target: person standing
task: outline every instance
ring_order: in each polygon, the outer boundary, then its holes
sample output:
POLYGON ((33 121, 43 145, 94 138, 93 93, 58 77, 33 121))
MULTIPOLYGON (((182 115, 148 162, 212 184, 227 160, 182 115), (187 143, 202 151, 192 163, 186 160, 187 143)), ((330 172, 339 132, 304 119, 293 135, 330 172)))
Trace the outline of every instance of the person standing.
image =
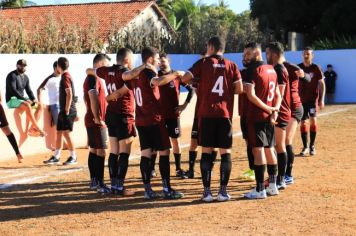
POLYGON ((303 105, 304 111, 301 124, 301 136, 303 144, 303 148, 299 156, 306 156, 307 152, 312 156, 316 155, 315 142, 317 131, 317 116, 318 108, 322 109, 324 108, 325 90, 325 85, 323 72, 319 66, 313 63, 314 53, 312 47, 306 47, 303 52, 303 62, 298 65, 312 80, 309 82, 302 81, 300 84, 299 91, 303 105), (308 129, 309 127, 310 133, 310 142, 308 146, 308 129), (308 119, 310 123, 308 127, 308 119))
POLYGON ((326 89, 326 103, 329 104, 330 104, 334 103, 334 99, 336 84, 337 77, 337 73, 333 70, 333 66, 331 64, 327 64, 327 69, 324 73, 326 89))
POLYGON ((73 130, 73 125, 77 118, 77 111, 76 106, 77 98, 75 95, 75 91, 73 82, 71 76, 68 71, 69 67, 69 63, 68 59, 64 57, 60 57, 57 61, 57 68, 61 75, 60 85, 59 90, 59 110, 57 126, 56 148, 52 157, 44 162, 46 164, 58 164, 62 148, 62 144, 63 136, 66 141, 70 155, 63 165, 69 165, 77 163, 77 158, 75 150, 74 144, 71 137, 71 133, 73 130))

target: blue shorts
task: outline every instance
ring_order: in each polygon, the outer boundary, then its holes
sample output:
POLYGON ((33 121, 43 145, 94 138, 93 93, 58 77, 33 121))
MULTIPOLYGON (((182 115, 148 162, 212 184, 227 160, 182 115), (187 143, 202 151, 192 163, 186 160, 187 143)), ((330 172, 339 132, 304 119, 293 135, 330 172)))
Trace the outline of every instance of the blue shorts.
POLYGON ((48 107, 51 117, 52 122, 51 123, 55 125, 57 125, 58 119, 59 109, 59 105, 57 104, 52 104, 54 105, 49 105, 48 107))

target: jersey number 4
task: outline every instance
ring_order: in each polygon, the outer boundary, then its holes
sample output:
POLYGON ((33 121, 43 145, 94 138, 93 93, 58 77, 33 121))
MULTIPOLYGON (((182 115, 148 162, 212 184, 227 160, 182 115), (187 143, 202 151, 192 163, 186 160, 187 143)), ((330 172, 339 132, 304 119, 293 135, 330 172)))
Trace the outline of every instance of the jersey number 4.
POLYGON ((220 95, 218 96, 223 96, 224 91, 223 86, 224 78, 223 76, 219 76, 211 91, 213 93, 217 93, 220 95))
POLYGON ((269 82, 269 91, 267 99, 268 103, 269 102, 273 101, 275 94, 275 90, 276 86, 275 82, 269 82))
POLYGON ((142 97, 142 93, 140 88, 135 88, 134 91, 135 96, 136 104, 141 107, 143 104, 142 97))

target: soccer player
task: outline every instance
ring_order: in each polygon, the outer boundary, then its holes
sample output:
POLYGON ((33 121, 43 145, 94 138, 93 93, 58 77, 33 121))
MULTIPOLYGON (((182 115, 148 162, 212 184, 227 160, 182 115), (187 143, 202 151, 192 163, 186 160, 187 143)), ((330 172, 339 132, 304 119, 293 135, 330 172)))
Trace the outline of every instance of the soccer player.
POLYGON ((225 42, 219 37, 211 37, 207 44, 207 51, 208 57, 201 59, 192 66, 182 79, 182 83, 189 83, 195 78, 199 78, 198 85, 197 95, 199 99, 198 109, 199 129, 199 143, 202 147, 202 153, 200 165, 204 189, 202 201, 207 202, 213 202, 213 196, 210 188, 211 182, 211 174, 213 162, 212 155, 213 148, 219 148, 221 157, 220 176, 220 189, 217 198, 218 201, 227 201, 231 198, 227 191, 227 187, 230 176, 232 164, 231 159, 232 135, 232 120, 234 101, 234 93, 240 93, 243 91, 240 73, 236 64, 223 57, 225 42))
POLYGON ((286 137, 286 129, 290 120, 291 116, 290 101, 290 92, 289 75, 287 70, 283 64, 285 62, 284 53, 284 48, 282 44, 278 42, 272 42, 267 45, 266 50, 266 56, 268 64, 273 65, 275 70, 277 74, 277 79, 278 85, 282 98, 282 100, 275 127, 276 145, 278 168, 277 185, 278 189, 286 189, 285 175, 287 164, 286 137))
MULTIPOLYGON (((86 105, 86 113, 84 119, 88 137, 89 149, 88 164, 91 182, 90 183, 90 189, 95 190, 102 194, 111 193, 111 190, 104 183, 104 177, 105 149, 107 149, 107 129, 104 122, 106 111, 106 102, 105 87, 103 81, 99 78, 93 75, 88 75, 83 83, 84 101, 86 105)), ((110 59, 106 54, 100 53, 93 58, 93 65, 94 69, 99 68, 104 66, 108 66, 110 59)))
POLYGON ((256 188, 244 195, 248 199, 262 199, 267 197, 266 192, 270 195, 277 195, 279 192, 276 184, 277 172, 277 160, 274 149, 275 143, 275 134, 274 125, 276 122, 281 102, 282 101, 277 82, 277 75, 273 67, 264 63, 262 57, 261 45, 254 43, 250 43, 245 46, 244 53, 244 59, 248 65, 246 83, 247 95, 250 102, 247 115, 248 123, 248 143, 252 146, 252 150, 254 158, 254 168, 256 183, 256 188), (269 179, 269 185, 266 191, 264 184, 264 174, 267 164, 269 179))
POLYGON ((6 78, 6 100, 8 108, 15 108, 14 116, 17 128, 18 128, 20 136, 19 145, 20 146, 26 141, 28 133, 32 136, 37 136, 38 133, 42 138, 45 134, 39 126, 31 110, 32 106, 36 105, 37 101, 31 89, 29 79, 25 72, 26 72, 27 62, 23 59, 17 60, 17 69, 9 73, 6 78), (21 119, 21 115, 24 111, 26 114, 26 126, 23 130, 21 119), (25 90, 29 98, 25 97, 24 92, 25 90), (28 128, 31 121, 31 129, 28 128))
MULTIPOLYGON (((189 169, 186 173, 186 176, 191 179, 195 178, 194 177, 195 161, 196 161, 198 144, 198 136, 199 138, 198 131, 198 111, 199 97, 197 96, 197 99, 195 107, 195 112, 194 116, 192 129, 191 134, 191 140, 189 150, 189 169)), ((215 148, 214 148, 212 152, 212 164, 213 162, 212 170, 217 156, 217 152, 215 148)), ((198 84, 195 82, 200 79, 194 78, 192 82, 192 88, 196 91, 198 87, 198 84)), ((200 55, 201 59, 206 57, 207 52, 205 50, 200 53, 200 55)), ((198 94, 195 92, 196 96, 198 94)))
POLYGON ((124 188, 124 182, 128 168, 129 158, 131 151, 131 146, 133 139, 136 135, 134 116, 134 99, 133 92, 127 88, 126 81, 136 78, 146 67, 151 68, 145 64, 133 69, 133 54, 131 50, 126 48, 122 48, 118 50, 116 57, 116 65, 110 66, 111 67, 104 66, 96 69, 95 73, 99 77, 105 80, 108 95, 107 97, 108 105, 105 120, 109 132, 110 152, 108 163, 111 182, 111 189, 114 194, 120 196, 127 196, 135 193, 124 188))
POLYGON ((37 121, 40 119, 40 116, 43 111, 45 107, 42 100, 42 94, 44 90, 47 90, 48 97, 49 99, 48 103, 49 117, 45 112, 44 117, 44 128, 47 134, 45 138, 46 140, 46 147, 51 150, 54 151, 56 143, 56 129, 58 117, 59 109, 59 94, 60 74, 57 68, 57 60, 53 65, 53 73, 46 78, 37 89, 38 107, 35 113, 35 117, 37 121), (45 118, 50 118, 48 119, 45 118))
MULTIPOLYGON (((245 171, 243 175, 244 176, 249 178, 254 179, 254 159, 251 145, 248 144, 248 132, 247 117, 249 101, 245 92, 246 89, 244 89, 244 93, 243 93, 239 95, 238 104, 238 108, 240 119, 240 126, 242 134, 243 139, 245 140, 246 146, 247 155, 249 166, 249 170, 245 171)), ((246 86, 246 84, 247 74, 246 76, 247 69, 246 69, 248 65, 244 59, 243 58, 242 63, 244 67, 240 72, 244 87, 246 86)))
POLYGON ((315 146, 315 142, 317 131, 317 114, 318 106, 321 110, 324 108, 325 90, 325 85, 323 72, 319 66, 313 63, 314 54, 312 47, 306 47, 303 52, 303 62, 298 65, 304 72, 310 76, 311 80, 310 82, 304 82, 300 83, 300 94, 303 105, 304 111, 301 124, 301 136, 303 144, 303 148, 300 154, 301 156, 305 156, 308 152, 313 157, 316 153, 315 146), (310 123, 309 131, 310 129, 310 143, 308 147, 308 119, 310 123))
MULTIPOLYGON (((142 70, 137 79, 131 81, 131 89, 134 90, 136 105, 135 104, 136 115, 135 119, 139 136, 141 151, 141 157, 140 168, 145 189, 144 198, 148 200, 157 198, 161 196, 153 191, 150 183, 151 177, 151 157, 153 151, 158 151, 160 156, 159 167, 163 185, 163 193, 165 199, 175 199, 182 198, 183 194, 171 188, 170 179, 170 164, 169 160, 170 148, 171 147, 168 132, 161 113, 159 87, 168 83, 178 77, 183 75, 183 73, 178 71, 159 77, 155 68, 142 70)), ((143 49, 142 54, 142 60, 144 64, 149 64, 158 67, 159 63, 159 55, 155 48, 148 47, 143 49)))
POLYGON ((23 157, 19 150, 19 148, 15 137, 11 130, 10 130, 8 122, 2 105, 1 103, 2 101, 2 97, 0 92, 0 128, 5 135, 6 135, 9 142, 14 150, 17 157, 19 163, 22 163, 23 159, 23 157))
POLYGON ((59 112, 58 116, 57 127, 56 148, 52 157, 48 160, 44 161, 45 164, 58 164, 59 162, 62 146, 62 142, 63 136, 66 141, 70 155, 63 165, 69 165, 77 163, 77 158, 73 142, 71 138, 71 131, 72 133, 74 123, 77 118, 77 111, 76 106, 77 98, 75 95, 74 85, 71 76, 68 71, 69 65, 68 59, 64 57, 60 57, 57 61, 57 68, 61 75, 60 85, 59 90, 59 112))
POLYGON ((286 149, 288 158, 287 159, 287 165, 285 179, 285 183, 288 185, 294 183, 294 179, 292 173, 293 166, 294 160, 293 141, 298 125, 301 121, 303 114, 303 108, 300 97, 299 92, 299 87, 300 81, 310 82, 310 77, 306 75, 302 69, 296 65, 285 61, 283 63, 287 70, 289 75, 290 92, 291 108, 291 118, 288 124, 286 131, 286 149))
MULTIPOLYGON (((181 136, 180 113, 185 110, 191 99, 193 95, 193 88, 189 85, 182 85, 188 90, 188 94, 184 104, 180 105, 179 106, 180 87, 182 84, 179 77, 171 81, 167 84, 159 87, 160 94, 160 98, 162 114, 173 147, 173 152, 175 160, 176 172, 176 176, 186 180, 187 177, 185 173, 181 168, 181 156, 180 141, 179 137, 181 136)), ((175 71, 171 70, 169 57, 164 53, 160 55, 160 71, 158 72, 158 76, 168 75, 175 71)), ((152 157, 151 161, 152 167, 152 171, 154 171, 156 157, 152 157)))

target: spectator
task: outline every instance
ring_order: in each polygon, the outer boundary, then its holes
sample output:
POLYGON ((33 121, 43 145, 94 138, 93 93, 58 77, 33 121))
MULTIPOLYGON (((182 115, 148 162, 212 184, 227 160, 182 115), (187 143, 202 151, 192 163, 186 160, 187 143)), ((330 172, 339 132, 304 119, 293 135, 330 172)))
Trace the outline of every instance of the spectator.
POLYGON ((328 63, 327 67, 327 71, 324 72, 326 88, 326 102, 327 104, 331 104, 334 103, 334 98, 336 83, 337 78, 337 74, 333 69, 332 65, 328 63))

